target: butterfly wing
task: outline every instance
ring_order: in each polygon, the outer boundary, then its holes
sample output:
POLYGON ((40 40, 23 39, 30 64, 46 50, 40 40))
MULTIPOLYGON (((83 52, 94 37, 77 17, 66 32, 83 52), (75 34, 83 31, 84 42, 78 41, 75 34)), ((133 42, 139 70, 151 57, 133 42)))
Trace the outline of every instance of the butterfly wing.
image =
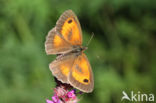
POLYGON ((92 91, 94 87, 93 73, 92 72, 91 67, 85 54, 83 53, 71 53, 64 55, 62 57, 62 55, 56 59, 56 60, 51 63, 50 63, 49 67, 52 73, 57 79, 63 83, 67 83, 76 88, 84 92, 92 92, 92 91))
POLYGON ((84 92, 92 92, 92 91, 94 87, 94 83, 92 70, 87 58, 85 54, 83 53, 81 53, 75 60, 69 75, 68 79, 70 84, 74 87, 84 92))
POLYGON ((49 67, 52 73, 57 79, 63 83, 68 83, 69 84, 67 77, 69 76, 70 69, 71 69, 74 63, 75 57, 74 55, 66 55, 62 56, 61 54, 61 56, 56 59, 56 60, 51 63, 50 63, 49 67))
POLYGON ((81 29, 80 24, 76 16, 72 10, 68 10, 64 12, 60 17, 56 24, 56 31, 57 31, 63 36, 66 41, 73 45, 81 45, 82 43, 82 33, 81 29))
POLYGON ((53 28, 50 32, 49 30, 48 36, 47 34, 45 45, 45 49, 47 54, 61 54, 69 51, 72 50, 72 45, 71 45, 67 42, 63 38, 60 34, 56 32, 56 28, 53 28))
POLYGON ((56 27, 51 30, 48 34, 47 38, 46 39, 45 45, 46 53, 49 54, 59 54, 66 53, 72 51, 75 47, 75 46, 79 45, 79 47, 82 43, 82 34, 80 25, 78 20, 76 16, 71 10, 68 10, 64 12, 59 19, 56 24, 56 27))

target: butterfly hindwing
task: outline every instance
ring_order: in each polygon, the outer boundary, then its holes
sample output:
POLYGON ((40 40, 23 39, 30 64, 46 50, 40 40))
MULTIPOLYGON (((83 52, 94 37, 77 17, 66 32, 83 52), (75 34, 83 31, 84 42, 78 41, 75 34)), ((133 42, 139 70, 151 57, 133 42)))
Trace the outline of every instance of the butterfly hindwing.
POLYGON ((50 63, 49 67, 53 75, 59 80, 63 83, 68 83, 68 78, 70 70, 72 67, 74 63, 75 57, 74 55, 63 55, 65 56, 60 55, 60 57, 59 57, 54 61, 51 63, 50 63))
POLYGON ((80 24, 76 16, 71 10, 68 10, 64 12, 59 19, 56 24, 56 30, 63 36, 66 41, 73 45, 81 45, 82 43, 82 33, 81 29, 80 24))
POLYGON ((94 84, 93 75, 91 67, 87 58, 85 54, 83 53, 81 53, 75 60, 69 75, 69 78, 68 78, 71 85, 84 92, 91 92, 93 90, 94 84))

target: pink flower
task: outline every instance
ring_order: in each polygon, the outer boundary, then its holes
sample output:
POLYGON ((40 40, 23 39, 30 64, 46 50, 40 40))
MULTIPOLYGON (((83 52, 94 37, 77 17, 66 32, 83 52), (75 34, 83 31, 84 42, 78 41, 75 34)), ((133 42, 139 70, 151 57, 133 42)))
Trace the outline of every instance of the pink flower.
POLYGON ((70 98, 75 98, 77 96, 74 94, 74 90, 73 90, 69 92, 68 91, 67 96, 70 98))
POLYGON ((54 89, 55 94, 59 97, 64 96, 66 93, 67 95, 68 90, 64 89, 64 87, 62 86, 60 87, 58 87, 54 89))
POLYGON ((69 91, 62 86, 58 87, 57 86, 54 90, 54 96, 52 96, 52 100, 46 100, 47 103, 77 103, 78 101, 78 99, 77 98, 74 90, 69 91))
POLYGON ((55 103, 52 101, 47 99, 46 102, 49 103, 55 103))
POLYGON ((52 96, 52 100, 55 102, 57 102, 59 100, 57 96, 53 95, 55 96, 52 96))

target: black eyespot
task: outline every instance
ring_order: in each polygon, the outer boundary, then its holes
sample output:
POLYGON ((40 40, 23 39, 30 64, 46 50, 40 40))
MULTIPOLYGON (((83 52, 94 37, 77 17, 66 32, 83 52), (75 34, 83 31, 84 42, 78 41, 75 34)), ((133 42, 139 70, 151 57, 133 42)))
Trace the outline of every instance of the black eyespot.
POLYGON ((87 82, 88 82, 88 79, 85 79, 82 81, 87 82))
POLYGON ((68 19, 68 23, 71 23, 72 22, 71 18, 69 21, 68 19))

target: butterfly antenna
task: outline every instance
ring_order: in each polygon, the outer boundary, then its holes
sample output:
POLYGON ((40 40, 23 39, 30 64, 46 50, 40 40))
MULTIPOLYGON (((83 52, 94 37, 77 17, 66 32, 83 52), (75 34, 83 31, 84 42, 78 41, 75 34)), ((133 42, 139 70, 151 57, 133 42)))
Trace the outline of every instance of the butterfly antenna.
POLYGON ((87 44, 87 47, 89 45, 94 35, 93 31, 92 34, 87 44))

